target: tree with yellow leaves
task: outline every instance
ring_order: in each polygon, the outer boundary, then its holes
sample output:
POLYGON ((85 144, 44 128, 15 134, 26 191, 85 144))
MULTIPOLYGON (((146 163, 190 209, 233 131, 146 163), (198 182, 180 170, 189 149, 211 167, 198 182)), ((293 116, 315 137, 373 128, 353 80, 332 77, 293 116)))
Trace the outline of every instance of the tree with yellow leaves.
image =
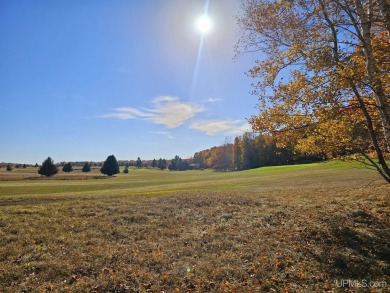
POLYGON ((386 161, 390 154, 390 47, 389 40, 390 16, 389 3, 383 0, 243 0, 243 11, 238 20, 243 32, 237 48, 240 53, 257 51, 262 57, 249 72, 250 76, 259 80, 254 91, 259 97, 260 114, 252 117, 250 121, 255 131, 274 135, 280 145, 293 145, 296 152, 326 153, 328 156, 358 154, 357 158, 376 169, 385 180, 390 183, 390 168, 386 161))

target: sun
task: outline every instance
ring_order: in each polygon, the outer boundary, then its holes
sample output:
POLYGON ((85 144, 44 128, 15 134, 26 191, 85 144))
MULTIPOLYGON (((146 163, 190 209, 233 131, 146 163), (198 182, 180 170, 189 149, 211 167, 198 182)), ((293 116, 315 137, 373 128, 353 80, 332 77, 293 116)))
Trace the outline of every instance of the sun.
POLYGON ((207 33, 211 30, 212 26, 212 22, 210 18, 207 14, 203 14, 203 15, 199 17, 196 23, 196 26, 199 31, 203 34, 207 33))

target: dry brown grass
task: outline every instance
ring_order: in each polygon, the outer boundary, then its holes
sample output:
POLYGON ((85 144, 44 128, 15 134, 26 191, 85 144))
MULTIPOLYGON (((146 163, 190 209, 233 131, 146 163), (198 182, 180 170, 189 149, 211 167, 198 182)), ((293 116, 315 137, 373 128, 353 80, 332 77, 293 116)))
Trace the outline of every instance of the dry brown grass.
MULTIPOLYGON (((341 190, 337 188, 336 180, 344 180, 340 178, 325 178, 332 188, 326 189, 323 185, 294 188, 292 181, 280 181, 283 188, 267 188, 265 193, 248 183, 238 189, 212 190, 203 189, 164 193, 156 195, 120 196, 113 195, 77 196, 52 201, 38 196, 22 202, 6 197, 0 198, 0 291, 5 292, 195 292, 310 292, 367 290, 352 288, 337 288, 335 281, 345 279, 383 281, 390 285, 390 212, 389 187, 379 184, 367 187, 352 182, 341 190)), ((390 287, 380 286, 374 292, 386 292, 390 287)), ((286 172, 275 176, 286 177, 286 172)))
POLYGON ((67 173, 60 171, 55 175, 51 177, 42 176, 38 174, 38 167, 28 167, 26 168, 14 168, 13 171, 8 171, 4 168, 0 168, 0 181, 7 181, 30 180, 84 180, 100 178, 107 178, 100 173, 100 167, 92 167, 90 172, 82 172, 82 167, 73 167, 74 171, 67 173))

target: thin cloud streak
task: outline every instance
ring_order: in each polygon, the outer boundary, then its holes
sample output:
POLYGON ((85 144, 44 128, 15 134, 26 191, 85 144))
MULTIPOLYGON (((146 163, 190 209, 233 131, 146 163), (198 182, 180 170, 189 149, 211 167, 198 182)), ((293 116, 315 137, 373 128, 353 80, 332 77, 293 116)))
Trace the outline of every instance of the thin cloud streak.
POLYGON ((155 115, 150 113, 149 113, 145 111, 142 111, 138 109, 131 107, 123 107, 119 108, 114 108, 114 110, 121 113, 125 113, 134 117, 150 117, 155 115))
POLYGON ((164 131, 149 131, 149 134, 155 134, 160 135, 168 137, 166 138, 174 139, 174 135, 173 137, 170 132, 164 131))
POLYGON ((135 116, 128 113, 112 113, 108 114, 97 116, 99 118, 114 118, 123 120, 134 119, 135 117, 135 116))
POLYGON ((215 98, 209 97, 211 98, 207 99, 208 104, 209 103, 213 103, 221 101, 223 101, 223 99, 219 98, 215 98))
POLYGON ((238 134, 242 133, 251 129, 250 125, 247 123, 240 125, 241 121, 239 120, 198 120, 200 121, 195 121, 188 127, 195 130, 206 133, 208 135, 213 136, 223 132, 229 134, 238 134))

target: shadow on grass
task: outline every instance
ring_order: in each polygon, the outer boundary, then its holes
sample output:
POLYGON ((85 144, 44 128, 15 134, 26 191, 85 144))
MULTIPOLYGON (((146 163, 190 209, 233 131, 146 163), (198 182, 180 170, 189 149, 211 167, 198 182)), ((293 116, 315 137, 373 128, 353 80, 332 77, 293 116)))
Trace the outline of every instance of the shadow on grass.
POLYGON ((330 217, 322 230, 310 230, 308 235, 306 235, 308 241, 314 244, 320 245, 321 249, 319 253, 310 252, 315 259, 320 263, 323 268, 331 277, 336 279, 373 280, 383 279, 384 276, 390 276, 390 230, 389 223, 382 219, 380 219, 363 210, 359 210, 340 216, 336 216, 330 217))

